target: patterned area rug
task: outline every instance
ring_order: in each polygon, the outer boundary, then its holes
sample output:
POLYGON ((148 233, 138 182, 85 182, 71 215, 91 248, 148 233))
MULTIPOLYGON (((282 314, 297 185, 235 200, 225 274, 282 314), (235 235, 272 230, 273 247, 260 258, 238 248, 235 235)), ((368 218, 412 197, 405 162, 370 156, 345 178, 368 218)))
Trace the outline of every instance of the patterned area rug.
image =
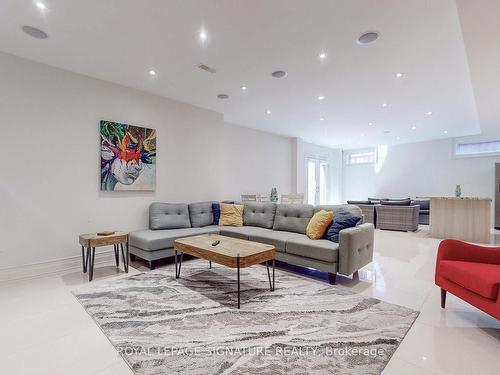
POLYGON ((265 267, 258 265, 241 271, 241 310, 236 309, 236 270, 214 265, 210 270, 206 261, 194 260, 183 262, 181 279, 175 280, 173 266, 108 282, 94 283, 74 294, 136 374, 346 374, 380 374, 418 315, 416 311, 356 294, 341 286, 334 286, 276 269, 276 290, 270 291, 265 267))

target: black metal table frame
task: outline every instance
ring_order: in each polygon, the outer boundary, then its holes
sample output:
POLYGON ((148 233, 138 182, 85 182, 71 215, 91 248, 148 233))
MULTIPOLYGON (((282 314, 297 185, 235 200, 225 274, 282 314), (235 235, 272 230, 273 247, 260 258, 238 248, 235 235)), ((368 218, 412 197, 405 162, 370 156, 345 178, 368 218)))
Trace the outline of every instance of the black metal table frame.
MULTIPOLYGON (((270 289, 271 292, 275 290, 275 260, 273 257, 272 262, 272 282, 271 280, 271 276, 269 268, 269 260, 265 261, 268 277, 270 289)), ((178 257, 178 253, 176 249, 174 257, 175 263, 175 275, 176 279, 180 278, 180 273, 182 264, 183 256, 183 252, 180 253, 179 260, 178 257)), ((238 253, 237 258, 237 289, 238 309, 240 309, 240 257, 238 253)), ((209 261, 209 268, 212 269, 212 263, 213 262, 209 261)))
MULTIPOLYGON (((88 273, 89 278, 89 282, 93 280, 94 269, 95 257, 95 247, 87 247, 81 246, 82 256, 83 269, 83 273, 88 273)), ((121 248, 121 252, 124 265, 124 271, 128 274, 129 260, 129 245, 126 241, 126 250, 124 251, 123 243, 115 244, 113 245, 115 258, 116 267, 119 267, 119 254, 121 248)))

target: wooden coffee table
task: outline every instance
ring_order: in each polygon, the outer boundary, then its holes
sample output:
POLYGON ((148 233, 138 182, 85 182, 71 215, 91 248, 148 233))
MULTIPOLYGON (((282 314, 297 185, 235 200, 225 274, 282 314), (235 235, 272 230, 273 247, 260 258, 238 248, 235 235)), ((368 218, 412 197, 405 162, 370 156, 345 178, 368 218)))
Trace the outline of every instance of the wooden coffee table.
POLYGON ((82 248, 83 273, 86 273, 88 269, 89 281, 92 281, 93 277, 95 254, 95 247, 114 245, 114 250, 116 266, 119 267, 119 246, 121 249, 125 272, 128 274, 129 258, 128 232, 116 231, 115 233, 108 235, 99 235, 95 233, 87 234, 83 234, 79 236, 79 242, 82 248), (124 252, 123 244, 126 243, 126 255, 124 252), (86 254, 84 253, 86 248, 86 254))
POLYGON ((271 291, 274 291, 275 277, 275 247, 271 245, 263 244, 256 242, 218 235, 210 234, 181 238, 174 241, 175 259, 176 278, 179 278, 182 264, 182 259, 184 253, 203 259, 208 260, 211 268, 211 261, 231 268, 237 268, 238 310, 240 307, 240 268, 245 268, 257 264, 265 262, 271 291), (272 259, 272 282, 269 268, 269 263, 272 259), (216 240, 220 242, 214 247, 213 245, 216 240), (178 253, 180 253, 180 257, 178 260, 178 253))

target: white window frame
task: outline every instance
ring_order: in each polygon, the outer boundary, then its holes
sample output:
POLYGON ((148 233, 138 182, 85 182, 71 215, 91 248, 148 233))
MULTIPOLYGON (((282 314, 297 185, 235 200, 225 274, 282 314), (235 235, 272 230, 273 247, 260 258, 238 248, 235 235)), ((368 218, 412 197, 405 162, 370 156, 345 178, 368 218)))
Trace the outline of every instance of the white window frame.
POLYGON ((470 154, 457 154, 457 148, 459 144, 485 143, 490 142, 500 142, 500 138, 471 137, 467 138, 458 138, 453 140, 452 147, 452 157, 456 159, 470 158, 487 157, 493 157, 500 156, 500 151, 496 152, 481 152, 470 154))
POLYGON ((378 157, 377 148, 364 148, 366 149, 361 149, 345 150, 344 153, 344 164, 347 166, 355 166, 368 165, 372 165, 377 163, 378 157), (374 159, 372 162, 352 163, 351 162, 351 156, 354 154, 366 153, 370 153, 370 152, 374 154, 374 159))

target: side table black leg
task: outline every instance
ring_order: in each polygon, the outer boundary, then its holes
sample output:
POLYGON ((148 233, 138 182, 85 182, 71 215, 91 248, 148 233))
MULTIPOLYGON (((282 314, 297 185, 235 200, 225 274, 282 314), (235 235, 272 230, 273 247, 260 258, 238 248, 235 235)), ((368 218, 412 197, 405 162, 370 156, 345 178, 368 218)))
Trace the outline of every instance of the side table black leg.
POLYGON ((88 272, 87 271, 87 265, 85 253, 85 249, 82 245, 81 249, 82 253, 83 272, 84 273, 88 272))
MULTIPOLYGON (((123 261, 124 265, 124 270, 127 274, 128 272, 128 265, 127 260, 125 256, 124 250, 123 243, 120 243, 120 247, 123 261)), ((118 245, 117 246, 118 248, 118 245)))
POLYGON ((89 260, 90 260, 89 277, 89 282, 92 281, 93 277, 94 270, 95 254, 95 247, 91 248, 89 248, 88 251, 90 255, 89 260))
POLYGON ((238 253, 237 258, 237 291, 238 305, 238 309, 240 309, 240 258, 238 253))
POLYGON ((116 244, 112 245, 114 246, 114 251, 116 267, 119 267, 119 252, 118 245, 116 244))
POLYGON ((210 270, 212 267, 212 263, 213 262, 209 261, 209 266, 210 270))

